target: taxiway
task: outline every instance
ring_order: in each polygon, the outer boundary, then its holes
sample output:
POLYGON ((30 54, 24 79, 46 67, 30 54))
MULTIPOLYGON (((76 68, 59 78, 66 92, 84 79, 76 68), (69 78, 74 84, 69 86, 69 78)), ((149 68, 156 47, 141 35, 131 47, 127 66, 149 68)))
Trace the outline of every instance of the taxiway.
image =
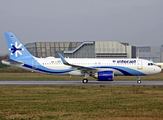
POLYGON ((76 86, 80 86, 84 85, 85 87, 85 85, 92 86, 104 85, 109 86, 129 86, 136 85, 143 86, 141 85, 148 86, 163 86, 163 81, 142 81, 142 83, 140 84, 137 83, 137 81, 107 81, 109 82, 101 81, 103 82, 99 81, 90 81, 87 83, 85 84, 81 82, 83 81, 0 81, 0 85, 37 85, 35 86, 40 85, 54 85, 54 86, 56 85, 61 86, 63 85, 68 86, 72 85, 76 86))

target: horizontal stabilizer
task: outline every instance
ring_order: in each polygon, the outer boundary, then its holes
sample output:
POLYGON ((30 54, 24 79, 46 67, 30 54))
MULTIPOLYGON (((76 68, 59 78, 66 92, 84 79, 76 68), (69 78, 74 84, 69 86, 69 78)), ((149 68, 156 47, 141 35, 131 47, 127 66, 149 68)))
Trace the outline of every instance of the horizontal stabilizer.
POLYGON ((24 63, 23 62, 19 62, 8 59, 4 60, 2 60, 2 63, 8 65, 24 65, 24 63))

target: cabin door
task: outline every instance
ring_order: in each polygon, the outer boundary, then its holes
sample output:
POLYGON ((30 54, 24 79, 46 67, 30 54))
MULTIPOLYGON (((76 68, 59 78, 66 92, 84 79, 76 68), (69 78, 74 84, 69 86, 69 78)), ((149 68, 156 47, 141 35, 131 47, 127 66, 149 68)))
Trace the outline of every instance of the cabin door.
POLYGON ((143 69, 142 60, 138 60, 137 65, 137 69, 143 69))

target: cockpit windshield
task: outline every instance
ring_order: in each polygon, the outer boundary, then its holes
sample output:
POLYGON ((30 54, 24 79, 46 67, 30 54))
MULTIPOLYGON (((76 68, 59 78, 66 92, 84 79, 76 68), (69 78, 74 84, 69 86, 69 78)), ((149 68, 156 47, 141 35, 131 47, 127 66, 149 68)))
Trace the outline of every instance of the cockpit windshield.
POLYGON ((148 66, 152 66, 156 64, 153 63, 148 63, 148 66))

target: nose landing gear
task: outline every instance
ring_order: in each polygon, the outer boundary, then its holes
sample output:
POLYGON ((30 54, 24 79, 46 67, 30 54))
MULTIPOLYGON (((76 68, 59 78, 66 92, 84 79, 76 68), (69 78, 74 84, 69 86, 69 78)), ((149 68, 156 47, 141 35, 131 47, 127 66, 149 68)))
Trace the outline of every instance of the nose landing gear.
POLYGON ((140 84, 141 83, 140 76, 137 76, 137 83, 140 84))

